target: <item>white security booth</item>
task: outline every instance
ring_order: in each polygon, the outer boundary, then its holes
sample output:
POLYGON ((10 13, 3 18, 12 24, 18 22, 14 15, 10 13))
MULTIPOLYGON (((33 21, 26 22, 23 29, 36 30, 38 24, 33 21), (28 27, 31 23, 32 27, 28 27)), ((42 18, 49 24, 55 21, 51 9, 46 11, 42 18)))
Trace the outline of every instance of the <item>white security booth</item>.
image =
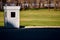
POLYGON ((19 9, 20 11, 20 6, 4 6, 4 26, 7 28, 19 28, 20 24, 19 26, 19 18, 20 20, 19 16, 20 18, 19 14, 20 15, 19 11, 20 13, 19 9))

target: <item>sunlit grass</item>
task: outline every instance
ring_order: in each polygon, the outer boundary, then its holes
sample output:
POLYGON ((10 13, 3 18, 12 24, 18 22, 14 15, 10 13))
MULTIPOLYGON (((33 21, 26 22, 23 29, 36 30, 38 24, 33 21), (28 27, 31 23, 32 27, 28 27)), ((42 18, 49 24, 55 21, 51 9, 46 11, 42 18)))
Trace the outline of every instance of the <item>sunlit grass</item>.
POLYGON ((52 9, 50 9, 50 11, 47 9, 41 9, 37 10, 31 10, 21 11, 21 25, 30 26, 60 26, 60 11, 55 11, 52 9))
POLYGON ((0 10, 0 26, 4 26, 4 12, 1 12, 0 10))
MULTIPOLYGON (((50 9, 50 12, 48 9, 44 9, 34 10, 29 9, 31 10, 22 10, 20 13, 20 25, 27 26, 60 26, 60 11, 55 11, 52 9, 50 9)), ((4 26, 4 12, 1 12, 0 10, 0 26, 4 26)))

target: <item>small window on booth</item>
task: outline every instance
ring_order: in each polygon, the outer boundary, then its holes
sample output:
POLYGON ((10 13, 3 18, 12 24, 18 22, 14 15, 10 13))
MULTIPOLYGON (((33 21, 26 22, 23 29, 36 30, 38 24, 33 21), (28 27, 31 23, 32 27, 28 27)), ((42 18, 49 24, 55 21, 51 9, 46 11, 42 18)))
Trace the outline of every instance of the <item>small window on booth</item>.
POLYGON ((11 17, 15 17, 15 12, 11 12, 11 17))

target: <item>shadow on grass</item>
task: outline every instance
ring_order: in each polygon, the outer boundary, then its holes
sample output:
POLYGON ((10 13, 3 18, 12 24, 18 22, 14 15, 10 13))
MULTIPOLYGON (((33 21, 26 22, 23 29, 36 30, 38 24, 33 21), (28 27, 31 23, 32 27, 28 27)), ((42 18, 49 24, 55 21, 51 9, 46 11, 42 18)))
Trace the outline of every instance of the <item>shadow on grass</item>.
MULTIPOLYGON (((13 27, 10 28, 9 26, 8 27, 5 27, 5 26, 0 26, 0 28, 3 28, 3 29, 14 29, 13 27)), ((25 28, 25 26, 20 26, 20 28, 25 28)), ((15 29, 16 29, 16 28, 15 29)))
POLYGON ((50 28, 52 29, 44 28, 46 29, 42 28, 35 28, 23 29, 1 29, 0 27, 0 36, 1 38, 0 39, 3 40, 58 40, 59 39, 60 40, 60 29, 56 29, 50 28))
MULTIPOLYGON (((48 28, 24 28, 24 26, 20 26, 20 29, 10 28, 8 28, 1 26, 3 28, 0 28, 0 34, 1 40, 56 40, 60 39, 60 29, 48 28), (22 30, 22 28, 23 28, 23 29, 22 30)), ((9 27, 9 26, 8 25, 8 27, 9 27)))

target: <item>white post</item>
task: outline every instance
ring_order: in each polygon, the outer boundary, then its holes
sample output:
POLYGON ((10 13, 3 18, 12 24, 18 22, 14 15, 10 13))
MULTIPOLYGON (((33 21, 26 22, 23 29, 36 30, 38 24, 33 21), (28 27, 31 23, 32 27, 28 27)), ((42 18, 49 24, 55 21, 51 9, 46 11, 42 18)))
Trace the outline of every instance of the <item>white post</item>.
POLYGON ((5 23, 4 21, 5 27, 10 28, 19 28, 20 26, 19 24, 20 20, 19 22, 20 17, 19 19, 20 15, 19 17, 20 13, 19 14, 20 10, 19 12, 20 9, 20 6, 4 6, 4 12, 5 12, 4 16, 5 14, 4 19, 5 23))

